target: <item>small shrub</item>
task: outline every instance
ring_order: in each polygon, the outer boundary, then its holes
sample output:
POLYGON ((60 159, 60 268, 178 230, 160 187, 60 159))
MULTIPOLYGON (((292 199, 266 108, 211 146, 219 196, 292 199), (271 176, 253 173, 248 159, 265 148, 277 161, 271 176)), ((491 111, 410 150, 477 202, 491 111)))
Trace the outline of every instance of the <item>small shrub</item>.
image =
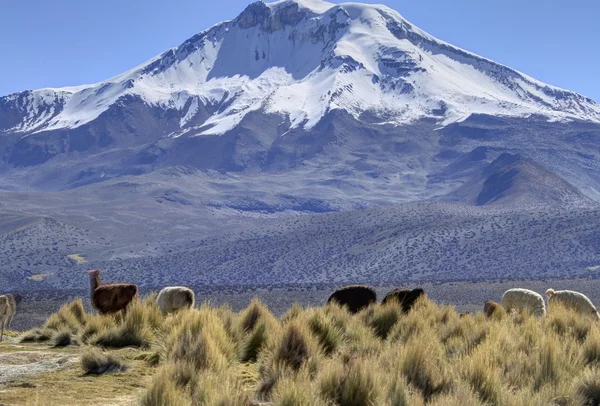
POLYGON ((20 343, 35 342, 45 342, 50 340, 54 336, 54 331, 47 329, 36 328, 27 331, 22 334, 19 339, 20 343))
POLYGON ((78 343, 73 337, 71 332, 67 330, 63 330, 55 333, 52 338, 52 345, 56 348, 61 347, 65 347, 71 345, 78 345, 78 343))
POLYGON ((106 373, 121 372, 126 371, 126 366, 118 359, 110 355, 105 354, 96 348, 91 348, 84 352, 81 357, 81 366, 86 375, 101 375, 106 373))

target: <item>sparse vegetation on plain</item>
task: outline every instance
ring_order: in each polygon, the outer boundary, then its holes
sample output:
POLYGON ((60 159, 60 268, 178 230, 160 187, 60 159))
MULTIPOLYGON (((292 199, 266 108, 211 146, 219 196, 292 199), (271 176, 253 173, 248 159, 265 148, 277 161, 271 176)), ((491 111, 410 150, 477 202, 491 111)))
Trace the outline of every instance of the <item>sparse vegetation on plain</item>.
POLYGON ((336 304, 314 308, 295 305, 278 320, 259 299, 253 300, 247 308, 238 313, 225 306, 213 307, 207 304, 163 317, 153 295, 130 304, 127 313, 101 316, 85 313, 78 301, 64 306, 48 320, 42 329, 26 332, 21 337, 22 341, 47 341, 51 344, 66 337, 81 344, 80 374, 130 373, 118 355, 120 347, 133 346, 131 359, 142 360, 153 375, 138 394, 137 401, 143 405, 215 405, 222 404, 251 405, 260 402, 276 405, 338 405, 342 406, 451 404, 472 405, 592 405, 600 403, 600 324, 592 318, 559 306, 551 306, 546 317, 512 314, 488 318, 481 312, 460 317, 452 306, 439 306, 426 298, 419 299, 410 312, 404 313, 396 302, 371 305, 354 315, 336 304))
POLYGON ((101 315, 86 313, 80 299, 65 305, 48 319, 43 327, 23 333, 19 340, 29 346, 45 342, 56 347, 68 346, 69 351, 80 353, 79 374, 88 377, 139 373, 139 366, 130 371, 127 364, 142 362, 150 375, 135 397, 141 405, 211 405, 224 404, 249 405, 261 402, 276 405, 437 405, 450 404, 473 405, 594 405, 600 403, 600 324, 595 320, 558 305, 551 306, 546 317, 512 314, 488 318, 481 312, 460 317, 452 306, 439 306, 426 298, 419 299, 409 313, 403 313, 397 302, 373 304, 354 315, 335 303, 322 308, 293 306, 280 318, 276 318, 260 300, 254 299, 247 308, 238 313, 225 306, 213 307, 208 304, 164 316, 156 304, 156 294, 131 303, 125 314, 101 315), (130 351, 124 360, 121 351, 130 351))

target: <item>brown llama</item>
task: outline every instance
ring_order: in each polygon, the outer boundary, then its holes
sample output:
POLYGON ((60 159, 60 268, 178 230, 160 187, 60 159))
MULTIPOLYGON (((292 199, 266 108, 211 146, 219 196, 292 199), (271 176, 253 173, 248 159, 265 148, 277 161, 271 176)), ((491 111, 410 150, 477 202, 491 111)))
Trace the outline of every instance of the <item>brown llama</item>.
POLYGON ((492 318, 493 314, 497 312, 504 313, 505 311, 502 305, 496 302, 489 300, 487 300, 484 304, 484 313, 487 318, 492 318))
POLYGON ((376 293, 371 287, 360 285, 349 285, 336 290, 332 293, 327 302, 327 303, 336 302, 342 306, 346 306, 349 312, 356 313, 362 309, 367 307, 368 305, 377 302, 376 293))
POLYGON ((93 307, 97 309, 102 314, 108 314, 115 313, 121 310, 125 310, 127 306, 138 295, 138 287, 134 284, 126 284, 122 283, 116 284, 102 284, 100 281, 100 270, 90 270, 88 273, 90 277, 91 300, 93 307))
POLYGON ((384 305, 390 301, 394 300, 401 306, 403 313, 407 313, 411 310, 418 299, 427 296, 422 288, 416 288, 414 289, 397 289, 393 290, 386 295, 382 301, 382 305, 384 305))

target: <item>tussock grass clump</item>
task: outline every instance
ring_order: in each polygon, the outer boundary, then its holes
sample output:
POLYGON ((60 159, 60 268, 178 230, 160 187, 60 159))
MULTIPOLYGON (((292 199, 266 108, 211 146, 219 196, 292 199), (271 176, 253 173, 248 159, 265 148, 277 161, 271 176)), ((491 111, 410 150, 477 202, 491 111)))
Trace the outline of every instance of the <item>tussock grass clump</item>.
POLYGON ((245 338, 241 343, 241 349, 240 360, 243 362, 253 362, 257 360, 260 351, 267 342, 269 335, 268 323, 264 322, 260 322, 249 332, 247 334, 245 338))
POLYGON ((193 309, 179 312, 173 321, 170 332, 165 336, 163 349, 164 359, 173 361, 184 360, 191 362, 200 369, 210 367, 214 369, 219 365, 224 366, 234 361, 237 357, 237 353, 235 344, 216 313, 206 306, 202 306, 199 310, 193 309))
POLYGON ((394 299, 382 306, 373 306, 367 310, 364 314, 365 323, 372 327, 376 335, 381 339, 385 340, 393 327, 400 318, 401 316, 401 307, 394 299))
POLYGON ((304 374, 299 374, 297 375, 284 378, 279 381, 273 391, 272 402, 274 406, 327 406, 326 402, 317 394, 312 389, 312 384, 308 375, 304 374))
POLYGON ((587 336, 594 322, 592 318, 575 313, 571 310, 557 303, 554 303, 550 306, 547 318, 548 323, 556 334, 561 335, 568 336, 580 342, 583 342, 587 336))
POLYGON ((240 316, 239 329, 238 335, 240 338, 240 360, 243 362, 253 362, 257 360, 259 352, 267 343, 270 335, 277 330, 278 323, 275 317, 271 314, 266 305, 257 299, 253 299, 247 309, 242 312, 240 316))
POLYGON ((70 314, 77 320, 80 325, 85 325, 88 317, 84 307, 83 302, 81 298, 77 298, 69 304, 67 305, 67 309, 70 314))
POLYGON ((175 383, 172 379, 174 366, 166 366, 158 371, 153 378, 152 381, 147 389, 140 398, 139 403, 142 406, 155 406, 159 405, 164 406, 189 406, 192 404, 191 400, 175 383))
POLYGON ((281 379, 292 376, 297 376, 301 371, 312 376, 316 373, 320 362, 321 354, 319 350, 319 345, 304 324, 298 318, 284 325, 277 336, 271 341, 268 347, 261 355, 259 362, 259 370, 260 380, 257 392, 260 398, 268 398, 275 386, 281 379))
POLYGON ((20 343, 35 342, 45 342, 50 340, 53 336, 55 332, 52 330, 45 328, 35 328, 24 332, 19 338, 20 343))
POLYGON ((595 406, 600 405, 600 369, 587 369, 578 380, 575 386, 575 395, 581 405, 593 405, 595 406))
POLYGON ((343 332, 333 321, 330 316, 321 310, 317 310, 308 320, 308 325, 311 331, 317 338, 321 347, 321 348, 325 355, 329 355, 335 352, 343 344, 344 340, 343 332))
POLYGON ((594 327, 587 336, 585 341, 582 347, 582 356, 586 363, 587 364, 596 366, 600 366, 600 330, 598 327, 594 327))
POLYGON ((240 324, 239 324, 241 332, 248 332, 253 330, 260 321, 268 320, 271 321, 276 322, 273 315, 270 312, 268 308, 263 302, 256 298, 253 298, 248 307, 241 313, 240 318, 240 324))
POLYGON ((344 365, 328 363, 321 373, 321 376, 319 380, 321 393, 328 403, 341 406, 368 406, 377 404, 376 402, 380 395, 381 387, 380 383, 376 379, 377 373, 373 371, 373 364, 360 360, 344 365))
POLYGON ((229 361, 224 353, 220 349, 218 344, 210 335, 207 331, 201 331, 197 336, 193 336, 188 332, 179 338, 173 346, 169 355, 170 360, 175 363, 187 363, 193 367, 196 371, 207 369, 216 370, 221 370, 225 369, 229 361))
POLYGON ((303 313, 304 309, 299 303, 296 302, 292 304, 292 305, 283 315, 281 318, 281 323, 285 323, 292 320, 296 318, 303 313))
POLYGON ((60 331, 68 329, 73 333, 77 333, 82 326, 85 325, 86 318, 87 316, 83 306, 82 300, 78 298, 72 302, 61 307, 57 313, 52 314, 44 324, 44 328, 49 330, 60 331))
POLYGON ((402 371, 407 380, 411 385, 420 390, 423 396, 426 401, 430 399, 437 394, 448 391, 452 388, 452 381, 451 377, 448 373, 448 366, 442 353, 439 345, 434 339, 426 337, 419 337, 406 344, 402 365, 402 371))
POLYGON ((109 348, 120 348, 129 346, 140 347, 144 348, 148 347, 153 337, 153 333, 151 329, 150 322, 154 317, 152 313, 158 311, 158 308, 144 306, 140 301, 134 301, 127 307, 127 311, 121 323, 114 327, 98 332, 91 342, 94 345, 109 348))
POLYGON ((86 325, 82 329, 80 333, 80 338, 83 343, 88 343, 89 340, 96 335, 107 330, 116 328, 116 319, 110 316, 90 315, 87 319, 86 325))
POLYGON ((106 354, 95 348, 85 350, 81 357, 81 366, 86 375, 100 375, 113 372, 122 372, 126 370, 126 366, 117 358, 111 355, 106 354))
POLYGON ((283 364, 295 371, 297 371, 312 358, 316 358, 319 354, 318 349, 306 328, 300 322, 293 321, 286 326, 281 337, 274 350, 272 360, 275 365, 283 364))
POLYGON ((501 405, 503 388, 500 375, 499 369, 486 357, 485 353, 480 352, 465 363, 463 374, 464 379, 469 385, 472 391, 467 394, 463 387, 451 395, 470 398, 471 393, 476 394, 482 403, 493 405, 501 405))
POLYGON ((252 392, 244 387, 240 380, 231 375, 226 373, 207 372, 199 376, 195 386, 192 390, 192 401, 194 405, 227 406, 255 406, 256 404, 253 400, 253 396, 252 392))
MULTIPOLYGON (((480 406, 486 404, 495 404, 491 402, 487 403, 483 403, 481 399, 471 390, 469 386, 462 382, 459 382, 451 391, 434 398, 432 401, 428 403, 428 406, 447 406, 451 405, 470 406, 480 406)), ((415 405, 419 403, 410 403, 408 405, 415 405)))
POLYGON ((56 348, 61 347, 65 347, 71 345, 79 345, 78 341, 74 338, 71 332, 72 331, 64 330, 55 333, 52 337, 52 345, 56 348))

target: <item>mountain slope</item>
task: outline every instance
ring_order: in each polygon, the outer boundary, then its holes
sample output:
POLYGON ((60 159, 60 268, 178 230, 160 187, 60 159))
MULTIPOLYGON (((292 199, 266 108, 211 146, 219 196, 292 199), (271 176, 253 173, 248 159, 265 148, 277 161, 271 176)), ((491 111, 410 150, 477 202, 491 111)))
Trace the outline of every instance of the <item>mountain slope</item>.
POLYGON ((89 236, 106 235, 101 241, 109 254, 102 256, 92 255, 97 249, 89 238, 79 238, 76 226, 61 231, 58 250, 39 261, 30 259, 29 242, 31 234, 15 233, 10 244, 25 253, 17 263, 23 269, 17 269, 9 263, 0 261, 0 277, 8 281, 7 289, 22 287, 27 275, 56 273, 36 283, 38 288, 86 289, 89 282, 86 271, 91 268, 103 269, 108 280, 134 282, 147 289, 179 284, 190 286, 230 286, 363 283, 396 285, 426 281, 478 281, 487 280, 597 277, 587 270, 600 264, 598 220, 600 213, 598 207, 592 208, 527 210, 497 205, 479 207, 437 202, 386 206, 357 211, 296 216, 279 219, 247 221, 242 230, 219 235, 198 236, 184 245, 171 244, 171 227, 156 227, 153 233, 140 234, 127 245, 123 244, 123 234, 134 236, 133 227, 115 228, 113 233, 104 233, 105 225, 100 222, 91 225, 89 236), (70 253, 79 253, 90 261, 85 264, 61 264, 70 253), (154 244, 159 241, 170 246, 154 244), (65 251, 63 241, 68 244, 65 251))
POLYGON ((562 206, 594 204, 591 200, 587 199, 579 190, 558 176, 548 171, 540 165, 516 155, 504 153, 482 170, 480 174, 465 183, 448 196, 449 200, 475 205, 506 204, 518 205, 531 207, 537 205, 557 205, 562 206))

